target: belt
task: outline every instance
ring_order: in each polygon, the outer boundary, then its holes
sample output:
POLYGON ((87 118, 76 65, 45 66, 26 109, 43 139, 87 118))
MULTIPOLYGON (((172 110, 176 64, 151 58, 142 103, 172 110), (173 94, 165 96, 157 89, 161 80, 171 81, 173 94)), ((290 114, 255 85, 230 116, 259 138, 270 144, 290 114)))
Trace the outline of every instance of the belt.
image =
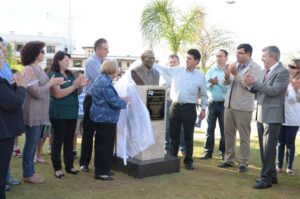
POLYGON ((182 103, 174 102, 174 105, 179 106, 185 106, 189 105, 190 106, 191 105, 196 106, 196 104, 194 103, 182 103))
POLYGON ((224 104, 224 101, 211 101, 208 103, 213 104, 224 104))

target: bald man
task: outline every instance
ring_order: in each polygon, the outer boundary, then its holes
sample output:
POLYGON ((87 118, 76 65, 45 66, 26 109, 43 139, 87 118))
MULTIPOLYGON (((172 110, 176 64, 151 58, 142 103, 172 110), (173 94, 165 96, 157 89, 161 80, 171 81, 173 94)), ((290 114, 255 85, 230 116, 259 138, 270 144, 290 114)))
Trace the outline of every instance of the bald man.
POLYGON ((155 57, 153 51, 149 50, 147 50, 143 52, 141 56, 142 64, 131 71, 131 74, 132 78, 137 85, 158 85, 159 83, 159 73, 155 68, 154 70, 153 65, 155 61, 155 57))

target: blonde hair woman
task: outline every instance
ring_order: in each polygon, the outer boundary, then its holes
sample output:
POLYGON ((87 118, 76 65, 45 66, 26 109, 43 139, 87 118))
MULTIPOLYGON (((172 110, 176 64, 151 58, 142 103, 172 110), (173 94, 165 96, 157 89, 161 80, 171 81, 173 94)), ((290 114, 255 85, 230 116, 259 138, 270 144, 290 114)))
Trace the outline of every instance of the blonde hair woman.
POLYGON ((111 176, 112 174, 110 171, 112 158, 113 154, 115 133, 116 131, 116 125, 118 121, 121 109, 125 109, 128 101, 128 97, 119 97, 118 94, 113 86, 112 81, 117 78, 118 74, 118 66, 116 60, 107 60, 102 63, 101 69, 101 74, 95 79, 94 84, 92 90, 92 104, 90 112, 91 121, 95 122, 95 128, 96 132, 95 137, 95 155, 94 159, 95 169, 95 179, 99 179, 107 181, 114 180, 111 176))

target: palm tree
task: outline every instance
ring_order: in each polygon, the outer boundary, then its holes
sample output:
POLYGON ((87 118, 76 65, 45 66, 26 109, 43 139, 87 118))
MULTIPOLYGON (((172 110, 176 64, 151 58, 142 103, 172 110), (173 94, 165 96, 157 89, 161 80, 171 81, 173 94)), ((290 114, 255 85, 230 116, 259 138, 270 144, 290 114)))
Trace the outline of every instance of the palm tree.
POLYGON ((183 42, 194 42, 197 38, 197 33, 202 27, 204 19, 204 12, 200 6, 196 6, 184 14, 181 14, 173 5, 173 0, 154 0, 147 5, 143 11, 141 16, 140 23, 142 35, 144 40, 149 43, 151 48, 158 44, 164 38, 168 43, 170 50, 174 53, 178 53, 183 42))

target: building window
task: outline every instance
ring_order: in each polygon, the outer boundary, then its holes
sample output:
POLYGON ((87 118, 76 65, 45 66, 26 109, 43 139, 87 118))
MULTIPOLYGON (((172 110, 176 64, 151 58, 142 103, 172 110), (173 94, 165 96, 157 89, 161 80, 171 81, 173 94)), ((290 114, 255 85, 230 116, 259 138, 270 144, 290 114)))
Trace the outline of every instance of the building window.
POLYGON ((46 67, 50 67, 52 63, 53 59, 47 59, 46 62, 46 67))
POLYGON ((73 63, 74 67, 82 67, 82 60, 73 60, 73 63))
POLYGON ((127 62, 127 68, 131 67, 130 66, 130 62, 127 62))
POLYGON ((47 53, 55 53, 55 46, 47 46, 47 53))
POLYGON ((19 52, 20 52, 23 46, 23 44, 16 44, 16 51, 19 52))

